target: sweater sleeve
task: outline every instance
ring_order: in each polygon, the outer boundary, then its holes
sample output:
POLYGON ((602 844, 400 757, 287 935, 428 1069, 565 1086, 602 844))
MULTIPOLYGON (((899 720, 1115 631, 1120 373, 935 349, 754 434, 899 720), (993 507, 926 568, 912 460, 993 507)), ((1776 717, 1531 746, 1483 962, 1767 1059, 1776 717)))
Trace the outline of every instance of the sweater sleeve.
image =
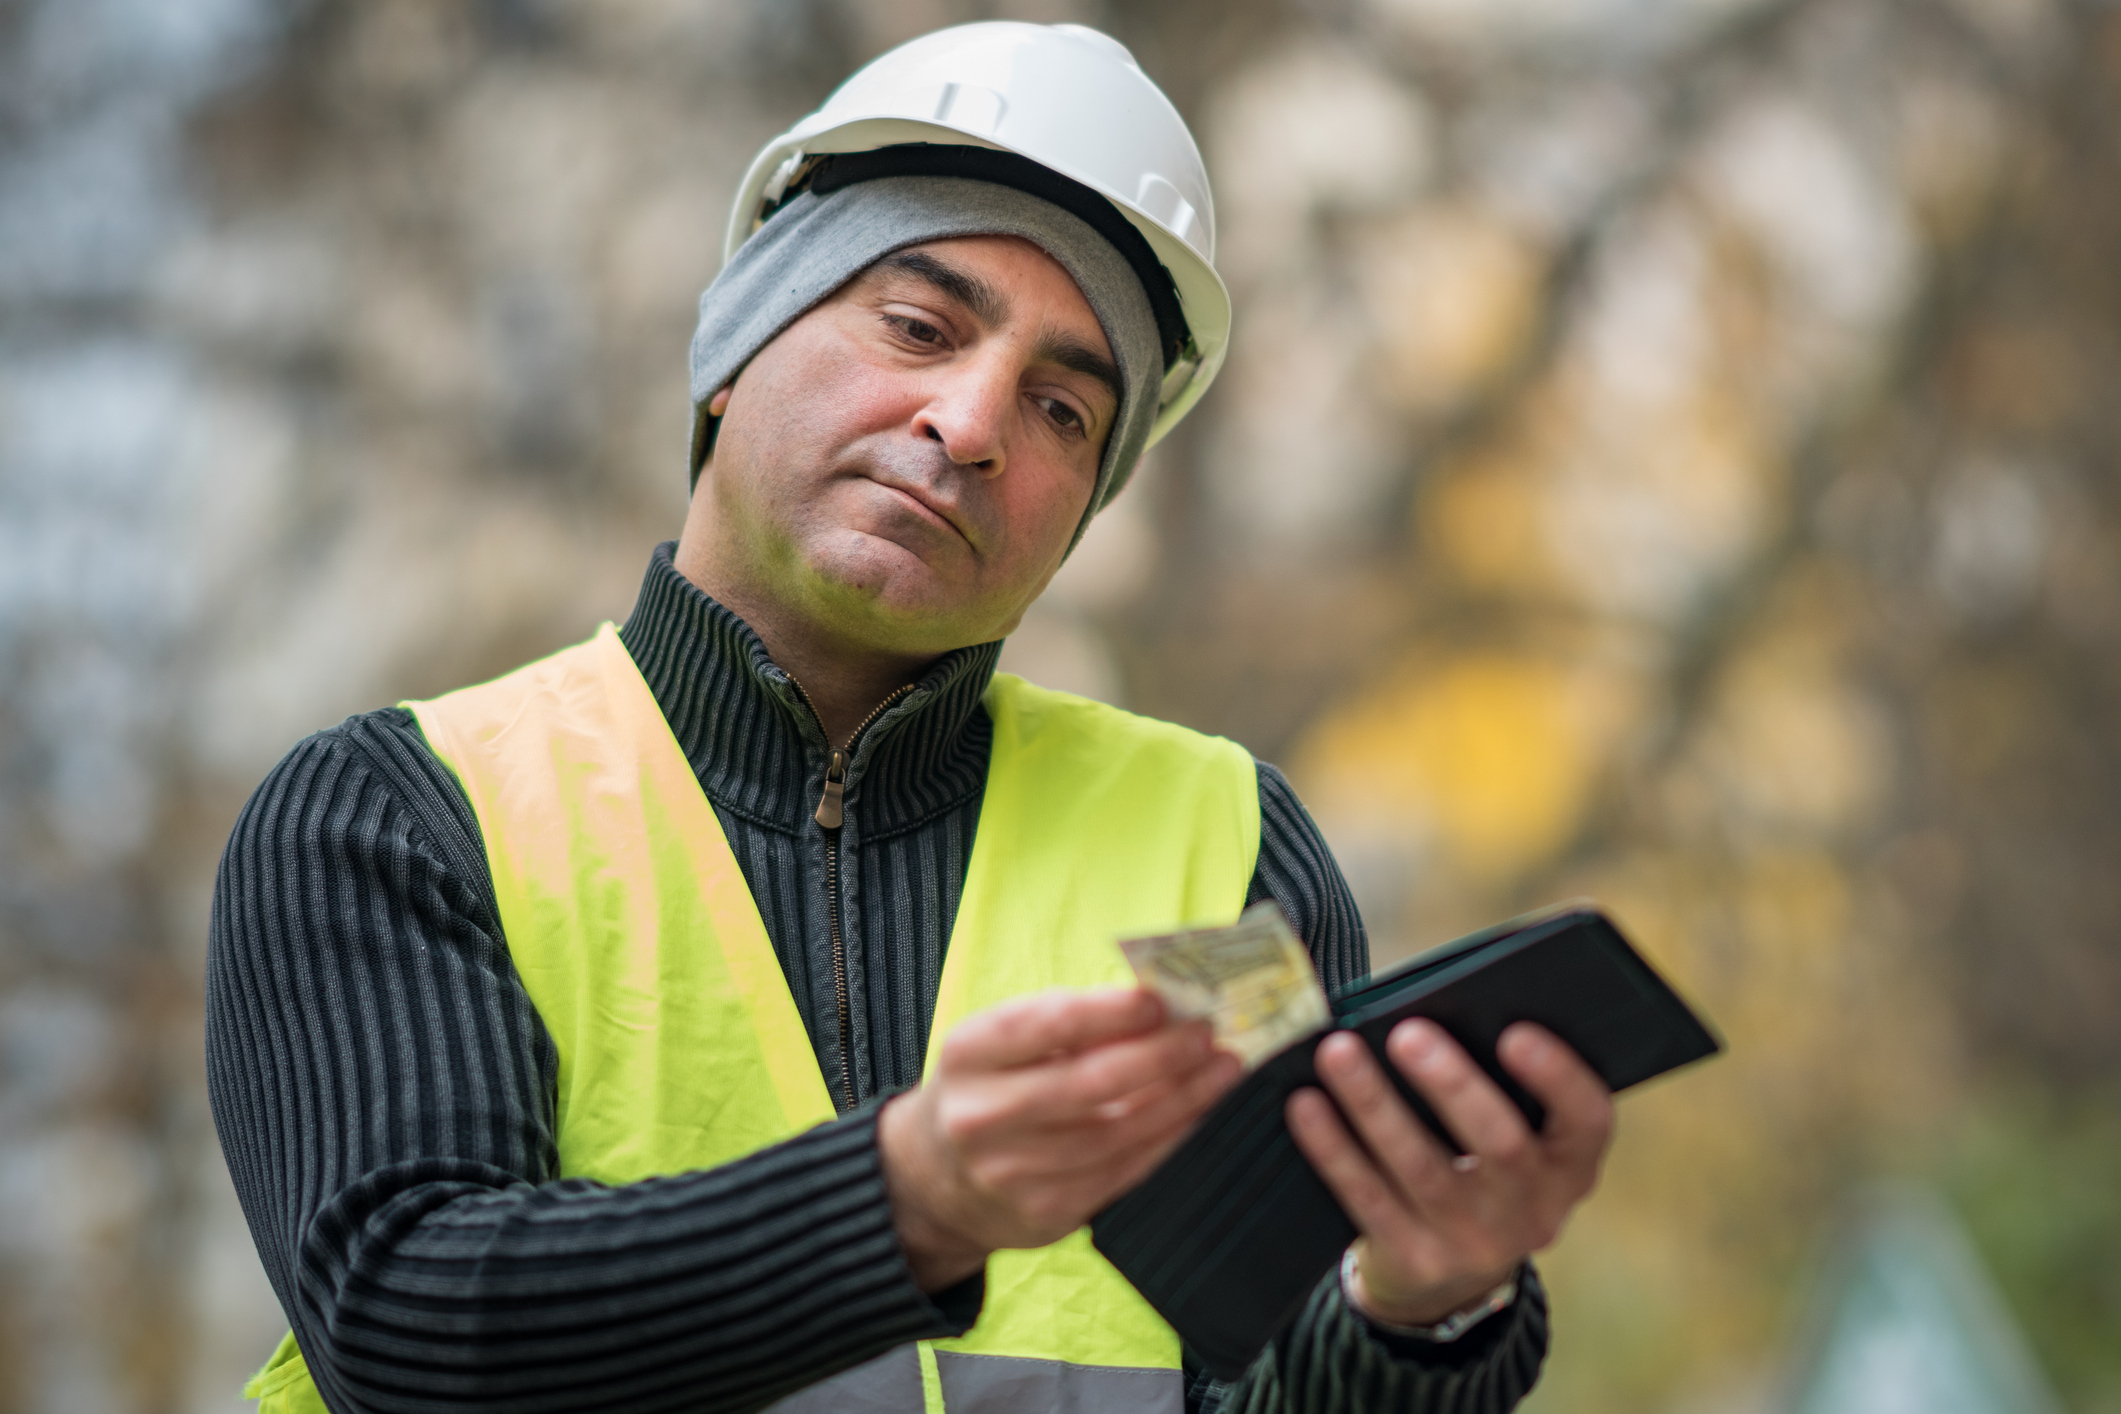
MULTIPOLYGON (((1188 1409, 1196 1414, 1418 1414, 1447 1410, 1457 1414, 1503 1414, 1520 1402, 1536 1380, 1547 1348, 1547 1298, 1530 1264, 1525 1265, 1514 1305, 1480 1324, 1460 1341, 1442 1345, 1396 1338, 1377 1331, 1344 1300, 1335 1274, 1324 1279, 1296 1320, 1233 1385, 1214 1382, 1188 1360, 1188 1409)), ((1369 971, 1368 943, 1352 894, 1320 832, 1278 768, 1259 763, 1262 845, 1247 903, 1275 898, 1306 942, 1325 987, 1332 992, 1369 971)))
POLYGON ((512 968, 500 933, 475 818, 406 712, 358 716, 299 745, 245 807, 220 864, 206 977, 208 1082, 219 1137, 264 1265, 322 1394, 340 1412, 750 1410, 911 1339, 963 1333, 983 1295, 976 1280, 931 1300, 917 1289, 893 1232, 876 1149, 874 1105, 724 1167, 618 1186, 558 1178, 554 1110, 558 1054, 512 968))

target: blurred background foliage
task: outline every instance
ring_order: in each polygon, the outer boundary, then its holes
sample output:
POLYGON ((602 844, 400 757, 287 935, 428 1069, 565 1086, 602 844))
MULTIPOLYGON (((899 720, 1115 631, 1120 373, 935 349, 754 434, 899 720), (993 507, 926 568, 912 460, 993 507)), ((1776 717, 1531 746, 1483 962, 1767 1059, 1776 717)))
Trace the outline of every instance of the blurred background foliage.
POLYGON ((744 161, 859 62, 928 27, 982 17, 1088 21, 1124 39, 1196 126, 1213 173, 1238 334, 1225 378, 1092 533, 1007 650, 1027 676, 1230 735, 1290 770, 1351 875, 1381 963, 1556 896, 1596 895, 1726 1031, 1729 1057, 1627 1100, 1604 1187, 1547 1261, 1559 1315, 1539 1411, 1773 1410, 1805 1280, 1845 1193, 1881 1175, 1922 1181, 1953 1204, 2069 1410, 2121 1412, 2121 19, 2091 0, 873 0, 0 0, 0 1411, 224 1410, 281 1328, 213 1146, 199 1063, 199 982, 213 863, 244 795, 295 739, 346 714, 496 673, 626 613, 649 547, 681 523, 690 319, 744 161))

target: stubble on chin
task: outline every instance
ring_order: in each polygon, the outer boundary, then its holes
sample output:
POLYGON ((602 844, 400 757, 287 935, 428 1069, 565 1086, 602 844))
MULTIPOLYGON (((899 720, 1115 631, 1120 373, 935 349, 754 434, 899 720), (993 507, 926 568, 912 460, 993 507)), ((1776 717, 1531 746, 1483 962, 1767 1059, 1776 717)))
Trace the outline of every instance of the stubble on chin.
MULTIPOLYGON (((978 639, 977 624, 989 616, 980 611, 976 584, 971 582, 969 556, 960 539, 956 555, 948 555, 931 525, 906 509, 865 507, 857 514, 842 506, 811 517, 791 540, 787 557, 775 567, 785 597, 806 606, 807 615, 838 638, 901 652, 942 652, 978 639)), ((889 493, 869 487, 874 500, 891 500, 889 493)))

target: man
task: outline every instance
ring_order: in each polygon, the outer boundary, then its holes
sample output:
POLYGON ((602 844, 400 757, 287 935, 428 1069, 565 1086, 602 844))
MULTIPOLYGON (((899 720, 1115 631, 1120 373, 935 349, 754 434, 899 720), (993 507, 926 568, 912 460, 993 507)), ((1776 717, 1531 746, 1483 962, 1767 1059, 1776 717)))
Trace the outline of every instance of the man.
POLYGON ((1326 1088, 1291 1101, 1290 1128, 1363 1234, 1340 1272, 1234 1386, 1191 1372, 1174 1335, 1085 1240, 1084 1222, 1152 1169, 1237 1076, 1236 1061, 1124 980, 1113 937, 1282 902, 1331 988, 1367 969, 1361 926, 1333 861, 1279 774, 1231 745, 994 675, 998 647, 1154 434, 1181 416, 1218 366, 1229 315, 1207 260, 1213 214, 1189 136, 1125 51, 1093 31, 1000 23, 942 32, 878 60, 755 165, 694 345, 696 488, 680 541, 658 550, 626 626, 487 685, 351 720, 296 747, 245 808, 218 879, 209 974, 209 1068, 218 1127, 254 1236, 294 1329, 251 1388, 265 1410, 666 1409, 1504 1410, 1524 1394, 1545 1350, 1544 1300, 1528 1262, 1594 1182, 1610 1106, 1593 1073, 1544 1032, 1516 1027, 1502 1056, 1549 1110, 1540 1134, 1439 1030, 1409 1023, 1389 1049, 1470 1150, 1454 1162, 1425 1134, 1362 1045, 1341 1037, 1320 1049, 1326 1088), (1054 155, 1113 112, 1126 118, 1083 163, 1054 155), (1119 186, 1145 149, 1170 169, 1119 186))

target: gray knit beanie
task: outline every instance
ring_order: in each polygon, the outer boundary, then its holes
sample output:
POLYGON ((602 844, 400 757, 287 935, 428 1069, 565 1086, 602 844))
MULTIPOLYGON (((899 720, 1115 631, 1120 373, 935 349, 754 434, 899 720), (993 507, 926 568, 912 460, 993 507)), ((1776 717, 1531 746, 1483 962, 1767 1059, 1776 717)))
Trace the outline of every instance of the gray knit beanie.
POLYGON ((1164 370, 1157 320, 1140 276, 1114 245, 1084 220, 1045 199, 1008 186, 956 176, 891 176, 840 187, 825 194, 806 190, 782 206, 742 247, 701 297, 699 322, 690 348, 691 394, 697 417, 692 468, 696 477, 711 431, 704 406, 759 350, 803 314, 886 254, 922 242, 971 235, 1006 235, 1024 238, 1044 250, 1071 275, 1102 326, 1120 372, 1123 391, 1087 509, 1073 540, 1124 485, 1142 454, 1154 419, 1164 370))

